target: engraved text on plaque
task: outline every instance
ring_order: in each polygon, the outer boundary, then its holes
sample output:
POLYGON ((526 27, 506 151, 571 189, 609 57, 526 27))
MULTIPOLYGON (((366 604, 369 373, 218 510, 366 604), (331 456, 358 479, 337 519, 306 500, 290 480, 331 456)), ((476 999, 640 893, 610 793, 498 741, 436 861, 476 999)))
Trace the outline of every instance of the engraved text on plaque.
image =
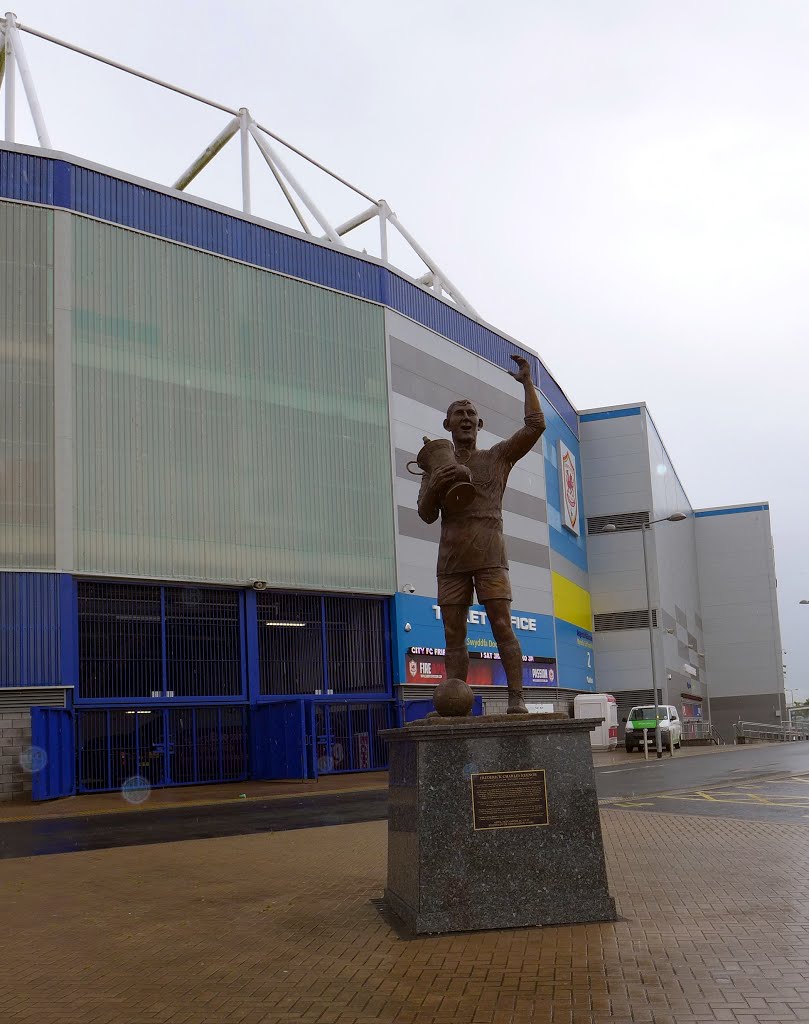
POLYGON ((543 826, 549 824, 545 775, 544 769, 519 771, 476 773, 471 774, 473 821, 473 830, 543 826))

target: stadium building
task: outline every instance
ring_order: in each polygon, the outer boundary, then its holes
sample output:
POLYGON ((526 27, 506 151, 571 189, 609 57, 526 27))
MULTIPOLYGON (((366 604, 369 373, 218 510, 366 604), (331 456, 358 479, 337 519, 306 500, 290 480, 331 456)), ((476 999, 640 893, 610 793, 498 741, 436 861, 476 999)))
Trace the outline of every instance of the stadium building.
MULTIPOLYGON (((537 357, 388 266, 71 158, 7 145, 0 152, 0 236, 3 248, 2 558, 3 698, 15 705, 73 702, 78 790, 118 788, 127 776, 142 775, 153 785, 228 778, 277 777, 382 766, 385 757, 376 733, 396 720, 396 699, 441 676, 443 631, 435 607, 438 526, 423 525, 414 510, 419 481, 407 470, 425 435, 441 436, 446 405, 459 394, 480 403, 486 446, 511 433, 522 420, 522 391, 505 371, 513 351, 527 356, 541 387, 548 426, 541 445, 511 473, 503 522, 511 557, 516 625, 526 655, 526 683, 552 687, 554 696, 595 688, 585 538, 562 526, 557 452, 578 458, 577 413, 537 357)), ((474 683, 482 690, 500 682, 491 633, 477 609, 470 631, 474 683)))
POLYGON ((775 736, 787 720, 774 558, 768 502, 694 510, 647 407, 643 403, 581 411, 579 418, 594 627, 598 689, 614 694, 622 719, 633 705, 651 705, 656 682, 660 703, 677 706, 686 738, 734 741, 739 720, 763 727, 756 731, 775 736))
MULTIPOLYGON (((387 761, 379 730, 425 712, 431 687, 444 676, 442 626, 436 600, 437 523, 427 527, 415 512, 419 481, 410 470, 423 436, 440 437, 448 402, 462 395, 476 402, 484 421, 483 448, 509 436, 523 420, 523 391, 508 374, 514 352, 530 362, 548 424, 540 444, 512 470, 504 501, 504 525, 511 567, 514 624, 523 649, 526 698, 535 709, 568 708, 577 693, 596 690, 590 567, 581 472, 581 417, 539 357, 482 320, 381 199, 372 204, 340 227, 330 224, 285 164, 280 141, 242 109, 171 188, 51 149, 22 48, 22 26, 0 19, 25 88, 42 147, 15 144, 12 119, 0 148, 0 702, 0 800, 32 791, 39 798, 136 786, 304 777, 385 768, 387 761), (242 141, 243 211, 222 207, 184 193, 199 170, 235 135, 242 141), (298 230, 262 220, 251 214, 248 145, 255 143, 301 223, 298 230), (405 239, 427 268, 418 280, 390 264, 386 238, 392 229, 405 239), (379 224, 380 256, 349 249, 345 236, 372 220, 379 224)), ((474 606, 469 616, 470 678, 479 714, 505 705, 504 681, 484 609, 474 606)), ((6 54, 5 89, 16 68, 6 54)))

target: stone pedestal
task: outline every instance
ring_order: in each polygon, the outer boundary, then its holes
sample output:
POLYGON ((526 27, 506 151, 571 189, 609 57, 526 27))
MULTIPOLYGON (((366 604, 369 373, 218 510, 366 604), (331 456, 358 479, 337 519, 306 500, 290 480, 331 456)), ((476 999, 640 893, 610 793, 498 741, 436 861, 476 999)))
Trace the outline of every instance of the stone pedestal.
POLYGON ((615 906, 608 889, 589 734, 599 720, 544 720, 536 716, 486 716, 474 718, 434 718, 380 733, 390 746, 388 875, 385 896, 387 905, 415 934, 615 920, 615 906))

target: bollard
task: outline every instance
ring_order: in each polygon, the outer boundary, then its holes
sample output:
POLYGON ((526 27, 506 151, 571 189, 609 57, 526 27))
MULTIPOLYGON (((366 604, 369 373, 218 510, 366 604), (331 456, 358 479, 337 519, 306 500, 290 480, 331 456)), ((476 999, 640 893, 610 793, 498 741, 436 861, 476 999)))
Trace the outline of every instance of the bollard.
POLYGON ((648 746, 648 729, 644 728, 643 730, 644 752, 644 756, 647 761, 649 759, 648 746))

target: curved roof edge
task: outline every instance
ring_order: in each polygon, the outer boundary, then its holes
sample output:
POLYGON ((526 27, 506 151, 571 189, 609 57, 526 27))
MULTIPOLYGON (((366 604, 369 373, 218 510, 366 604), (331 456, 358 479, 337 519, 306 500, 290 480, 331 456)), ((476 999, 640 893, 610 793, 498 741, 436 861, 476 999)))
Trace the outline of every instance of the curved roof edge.
POLYGON ((57 151, 0 142, 0 198, 62 209, 91 217, 325 287, 389 307, 508 371, 511 354, 521 354, 529 360, 543 396, 550 402, 576 438, 579 418, 573 405, 537 354, 482 320, 476 319, 381 260, 217 204, 57 151))

